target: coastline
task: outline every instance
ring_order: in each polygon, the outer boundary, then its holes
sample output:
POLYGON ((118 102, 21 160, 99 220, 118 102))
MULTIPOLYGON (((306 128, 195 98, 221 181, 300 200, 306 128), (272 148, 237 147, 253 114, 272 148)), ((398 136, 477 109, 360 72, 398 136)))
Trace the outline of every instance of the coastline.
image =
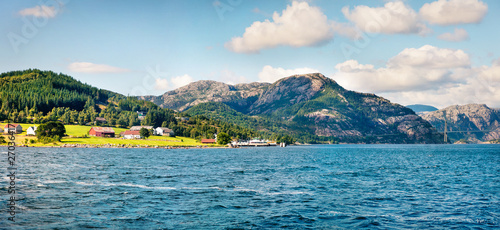
POLYGON ((107 148, 111 149, 112 148, 142 148, 165 149, 192 149, 215 148, 220 148, 228 149, 231 147, 223 146, 163 146, 141 145, 123 145, 101 144, 97 145, 87 144, 69 144, 57 145, 49 146, 51 145, 37 146, 23 145, 25 144, 21 145, 17 145, 16 147, 33 148, 107 148))

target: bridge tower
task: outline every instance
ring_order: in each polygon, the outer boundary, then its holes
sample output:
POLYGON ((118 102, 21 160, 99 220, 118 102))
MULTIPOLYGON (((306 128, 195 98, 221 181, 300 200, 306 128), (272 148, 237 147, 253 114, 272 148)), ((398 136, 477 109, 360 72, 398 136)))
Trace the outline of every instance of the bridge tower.
POLYGON ((446 114, 446 110, 443 111, 444 119, 444 123, 445 121, 444 126, 444 142, 447 143, 447 121, 446 114))

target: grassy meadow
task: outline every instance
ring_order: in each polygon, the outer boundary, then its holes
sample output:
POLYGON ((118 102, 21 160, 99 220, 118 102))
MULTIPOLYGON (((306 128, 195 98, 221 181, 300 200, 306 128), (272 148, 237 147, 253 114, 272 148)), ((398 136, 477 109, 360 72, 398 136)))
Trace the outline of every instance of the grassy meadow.
MULTIPOLYGON (((88 136, 88 132, 92 126, 72 125, 65 125, 67 136, 62 138, 61 142, 42 144, 44 143, 29 143, 32 139, 36 141, 37 138, 33 136, 26 136, 26 129, 31 126, 38 126, 38 124, 29 124, 19 123, 23 128, 23 132, 19 134, 16 134, 16 141, 17 145, 25 145, 35 147, 42 147, 68 145, 93 145, 97 146, 110 145, 138 146, 145 147, 190 147, 196 146, 217 147, 221 145, 212 145, 202 144, 201 142, 191 138, 185 137, 149 136, 149 138, 145 139, 128 139, 116 138, 98 137, 88 136)), ((122 132, 129 129, 124 128, 113 128, 117 136, 122 132)), ((6 123, 0 123, 2 130, 6 123)), ((7 138, 7 134, 3 136, 7 138)), ((1 144, 6 146, 6 143, 1 144)))

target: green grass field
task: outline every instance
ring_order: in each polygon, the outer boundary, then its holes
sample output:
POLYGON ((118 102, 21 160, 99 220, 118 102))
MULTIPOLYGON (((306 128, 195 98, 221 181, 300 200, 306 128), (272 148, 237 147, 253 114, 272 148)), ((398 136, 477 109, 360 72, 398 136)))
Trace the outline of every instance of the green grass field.
MULTIPOLYGON (((72 144, 93 145, 107 145, 144 146, 155 147, 153 146, 164 147, 170 146, 175 147, 192 147, 196 146, 215 147, 222 147, 219 145, 210 145, 204 144, 194 139, 186 137, 151 136, 147 139, 141 139, 129 140, 120 138, 90 137, 84 137, 88 136, 88 132, 92 126, 70 125, 65 125, 67 136, 62 138, 61 142, 44 144, 42 143, 37 143, 29 144, 30 139, 36 140, 36 137, 30 136, 26 136, 26 129, 31 126, 38 126, 38 124, 27 124, 19 123, 23 128, 23 132, 20 134, 16 134, 16 141, 17 145, 28 144, 26 145, 35 147, 52 146, 60 146, 65 144, 74 145, 72 144)), ((116 135, 128 129, 124 128, 114 128, 116 135)), ((6 123, 0 123, 0 127, 4 127, 6 123)), ((7 145, 5 143, 1 145, 7 145)))

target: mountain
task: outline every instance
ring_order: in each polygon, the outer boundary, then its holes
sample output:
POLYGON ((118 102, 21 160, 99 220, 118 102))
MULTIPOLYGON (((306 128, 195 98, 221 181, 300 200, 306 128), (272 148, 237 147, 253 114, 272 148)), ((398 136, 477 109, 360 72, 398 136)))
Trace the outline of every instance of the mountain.
POLYGON ((424 114, 428 112, 436 111, 439 109, 437 108, 432 106, 419 104, 415 104, 413 105, 408 105, 405 107, 412 109, 415 113, 420 114, 424 114))
POLYGON ((163 108, 167 108, 182 111, 201 103, 210 102, 224 102, 241 111, 245 111, 248 107, 254 103, 257 98, 270 84, 268 83, 255 83, 231 85, 225 83, 208 80, 203 80, 191 83, 183 87, 165 93, 165 94, 158 96, 139 96, 140 99, 153 102, 163 108))
POLYGON ((318 73, 310 74, 296 75, 281 79, 272 84, 252 83, 254 87, 247 87, 249 97, 244 98, 236 86, 235 90, 223 83, 209 82, 207 93, 193 92, 200 88, 195 87, 204 82, 195 82, 181 89, 165 93, 173 104, 160 104, 161 106, 171 108, 184 108, 195 106, 185 112, 192 114, 204 114, 210 117, 231 121, 246 127, 252 127, 263 132, 270 131, 288 133, 299 139, 304 138, 318 140, 335 140, 340 142, 359 143, 442 143, 443 137, 426 121, 415 114, 412 110, 372 94, 360 93, 344 89, 333 80, 318 73), (243 109, 231 101, 229 95, 233 96, 244 104, 247 109, 243 109), (184 95, 191 99, 185 104, 179 103, 185 99, 184 95), (198 100, 192 95, 201 95, 203 99, 198 100), (212 92, 225 92, 220 97, 212 92), (218 103, 201 104, 207 101, 218 103), (224 86, 224 90, 213 90, 224 86))
POLYGON ((462 139, 471 142, 489 141, 493 140, 500 139, 500 113, 497 109, 492 109, 483 104, 470 104, 466 105, 455 105, 436 111, 422 115, 422 118, 428 121, 441 132, 444 131, 444 118, 446 113, 447 127, 449 132, 448 134, 449 138, 456 141, 462 139), (468 132, 457 132, 459 131, 470 131, 468 132))

